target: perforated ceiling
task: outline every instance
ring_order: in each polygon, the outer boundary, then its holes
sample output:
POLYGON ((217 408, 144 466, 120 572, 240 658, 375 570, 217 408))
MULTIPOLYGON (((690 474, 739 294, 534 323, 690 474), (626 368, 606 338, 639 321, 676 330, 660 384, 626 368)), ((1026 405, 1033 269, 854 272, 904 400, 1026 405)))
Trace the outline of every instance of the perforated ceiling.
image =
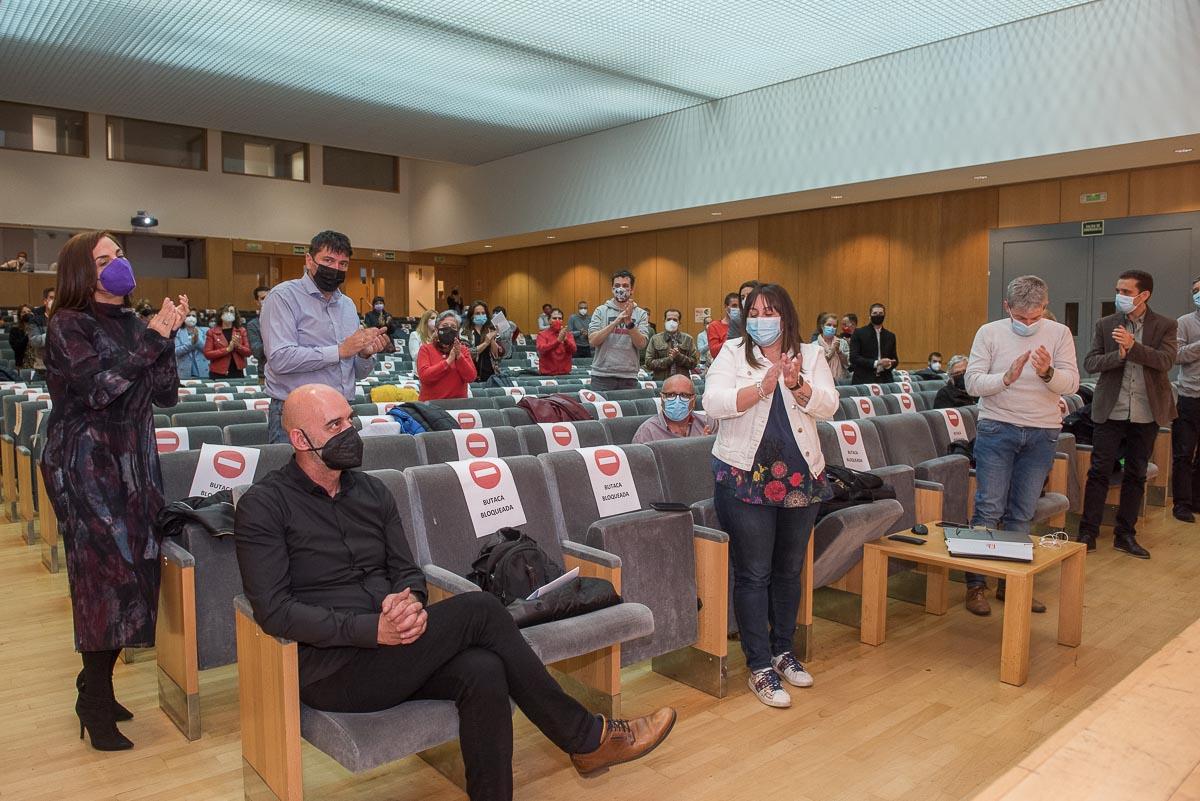
POLYGON ((0 4, 0 98, 135 116, 453 162, 475 164, 783 81, 1082 3, 1078 0, 559 0, 8 0, 0 4))

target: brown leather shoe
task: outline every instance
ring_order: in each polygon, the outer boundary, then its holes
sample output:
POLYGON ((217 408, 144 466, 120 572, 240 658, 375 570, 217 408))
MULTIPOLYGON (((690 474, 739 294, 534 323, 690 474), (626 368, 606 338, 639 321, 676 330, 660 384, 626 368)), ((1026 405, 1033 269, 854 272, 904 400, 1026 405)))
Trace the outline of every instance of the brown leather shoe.
POLYGON ((651 752, 666 738, 676 721, 676 712, 673 708, 665 707, 650 715, 630 720, 610 719, 606 718, 600 746, 594 751, 586 754, 572 754, 571 759, 578 773, 585 776, 618 764, 635 760, 651 752))
MULTIPOLYGON (((1031 612, 1041 614, 1047 611, 1046 605, 1035 597, 1031 599, 1031 612)), ((1001 601, 1005 601, 1005 584, 1002 582, 998 587, 996 591, 996 598, 1001 601)))
POLYGON ((976 615, 982 616, 986 616, 990 615, 991 609, 986 597, 986 587, 972 587, 967 590, 965 606, 968 611, 976 615))

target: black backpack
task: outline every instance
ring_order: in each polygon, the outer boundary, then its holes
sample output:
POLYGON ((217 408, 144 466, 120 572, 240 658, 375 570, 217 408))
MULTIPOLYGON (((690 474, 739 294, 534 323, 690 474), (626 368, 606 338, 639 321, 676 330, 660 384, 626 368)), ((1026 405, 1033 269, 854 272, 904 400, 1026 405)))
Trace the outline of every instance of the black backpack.
POLYGON ((505 527, 486 538, 479 555, 472 563, 472 570, 466 577, 483 590, 497 596, 506 607, 515 600, 525 599, 536 589, 563 575, 563 568, 553 562, 550 558, 533 539, 514 528, 505 527))
POLYGON ((831 498, 821 502, 817 520, 821 520, 827 515, 840 510, 882 499, 896 499, 894 488, 885 485, 882 479, 877 475, 827 463, 825 469, 826 479, 833 493, 831 498))
POLYGON ((1067 415, 1062 421, 1062 432, 1074 434, 1077 444, 1088 445, 1092 444, 1094 433, 1094 422, 1090 414, 1091 408, 1090 404, 1086 404, 1079 409, 1067 415))
POLYGON ((967 457, 972 468, 976 467, 976 462, 973 454, 974 442, 974 438, 966 440, 957 440, 950 442, 947 448, 947 455, 962 455, 967 457))

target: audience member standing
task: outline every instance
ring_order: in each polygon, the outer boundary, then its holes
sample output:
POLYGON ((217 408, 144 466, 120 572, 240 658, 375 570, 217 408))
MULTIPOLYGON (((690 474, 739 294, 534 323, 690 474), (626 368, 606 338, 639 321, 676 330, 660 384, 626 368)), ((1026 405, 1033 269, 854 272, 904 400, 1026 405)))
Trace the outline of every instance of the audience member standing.
POLYGON ((621 270, 612 276, 612 298, 595 310, 589 325, 589 342, 596 351, 590 372, 592 389, 599 391, 637 388, 637 377, 640 364, 639 351, 645 347, 649 339, 648 315, 633 299, 634 275, 627 270, 621 270))
POLYGON ((266 365, 266 392, 271 398, 268 413, 268 435, 271 443, 286 443, 287 436, 280 423, 283 403, 290 391, 305 384, 318 383, 336 388, 350 402, 356 396, 356 381, 369 375, 375 366, 375 355, 386 348, 388 341, 385 330, 374 328, 361 328, 354 302, 340 291, 352 254, 351 241, 343 234, 329 230, 318 233, 312 240, 305 258, 305 270, 302 277, 278 284, 266 297, 261 315, 266 365))
POLYGON ((159 536, 152 522, 163 504, 161 476, 153 426, 152 405, 174 406, 178 399, 178 380, 173 350, 174 331, 188 314, 187 296, 180 296, 177 305, 166 298, 147 324, 128 308, 128 297, 136 285, 133 270, 115 239, 104 232, 73 235, 59 254, 58 290, 62 293, 50 319, 46 352, 49 392, 53 402, 42 459, 42 476, 57 518, 65 549, 77 651, 82 652, 83 670, 76 682, 79 694, 75 709, 96 750, 125 750, 134 745, 117 730, 116 722, 133 717, 114 697, 111 674, 121 648, 154 646, 160 575, 159 536))
POLYGON ((725 296, 724 303, 724 314, 722 318, 707 325, 708 343, 708 348, 712 358, 716 359, 724 343, 731 338, 738 338, 737 333, 740 329, 742 310, 742 299, 739 293, 730 293, 725 296))
POLYGON ((436 336, 430 341, 422 345, 417 355, 416 369, 420 387, 420 401, 467 397, 468 384, 477 378, 476 365, 466 344, 460 338, 461 319, 455 311, 447 310, 438 315, 436 322, 436 336))
POLYGON ((190 310, 184 320, 184 326, 179 329, 175 336, 175 354, 179 379, 196 379, 209 377, 209 362, 204 353, 207 342, 207 329, 198 325, 196 313, 190 310))
POLYGON ((572 362, 576 347, 574 338, 564 324, 562 309, 552 308, 549 314, 549 325, 538 333, 536 347, 539 358, 539 373, 543 375, 566 375, 572 371, 572 362))
POLYGON ((551 317, 553 309, 552 305, 548 303, 542 305, 542 311, 537 320, 537 327, 539 332, 543 331, 550 327, 551 317))
POLYGON ((265 375, 265 354, 263 350, 263 345, 261 329, 261 316, 263 304, 269 291, 269 287, 259 285, 254 291, 255 313, 246 321, 245 328, 251 353, 256 360, 260 379, 265 375))
POLYGON ((1172 425, 1172 480, 1173 514, 1177 519, 1187 522, 1195 522, 1195 512, 1200 511, 1200 418, 1200 276, 1192 282, 1191 294, 1194 310, 1178 318, 1178 350, 1176 361, 1180 366, 1178 377, 1178 415, 1172 425))
POLYGON ((837 336, 837 314, 826 312, 820 315, 817 321, 818 329, 812 341, 819 346, 830 368, 831 374, 835 382, 846 378, 849 374, 849 345, 848 341, 837 336))
POLYGON ((591 348, 588 337, 590 321, 589 307, 587 301, 581 300, 577 305, 576 313, 572 314, 568 320, 568 328, 576 343, 576 356, 582 358, 589 358, 591 354, 591 348))
MULTIPOLYGON (((497 331, 491 320, 492 316, 486 303, 481 300, 476 300, 471 304, 469 316, 462 320, 462 335, 470 347, 477 377, 478 382, 486 382, 500 371, 500 363, 505 351, 497 331)), ((512 330, 514 324, 510 321, 509 329, 512 330)))
MULTIPOLYGON (((1067 326, 1041 318, 1048 301, 1048 287, 1038 276, 1026 275, 1016 278, 1007 285, 1004 302, 1007 318, 985 324, 976 333, 965 374, 965 391, 979 398, 977 434, 973 450, 977 483, 971 524, 995 529, 1028 532, 1046 479, 1053 464, 1061 428, 1060 395, 1076 391, 1079 381, 1073 335, 1067 326)), ((986 597, 986 578, 980 574, 967 573, 966 609, 977 615, 991 614, 986 597)), ((1034 611, 1045 611, 1044 605, 1034 599, 1034 611)), ((997 598, 1003 598, 1003 581, 997 589, 997 598)))
POLYGON ((1176 321, 1151 310, 1148 303, 1153 291, 1153 276, 1139 270, 1127 270, 1117 278, 1115 301, 1117 311, 1097 322, 1091 347, 1083 362, 1087 372, 1100 374, 1090 407, 1094 425, 1092 458, 1084 493, 1084 508, 1079 527, 1079 541, 1087 543, 1088 550, 1095 550, 1111 476, 1119 458, 1123 460, 1120 501, 1114 533, 1114 548, 1147 560, 1151 554, 1136 541, 1136 523, 1144 496, 1146 471, 1159 427, 1169 425, 1177 414, 1168 373, 1175 363, 1178 346, 1176 321))
POLYGON ((454 287, 446 300, 448 309, 456 312, 461 317, 464 305, 458 288, 454 287))
POLYGON ((19 308, 16 322, 9 326, 8 335, 8 341, 14 353, 14 364, 17 369, 27 369, 25 363, 29 341, 28 331, 33 319, 33 310, 29 305, 24 304, 19 308))
POLYGON ((234 379, 243 377, 246 360, 251 354, 246 330, 236 326, 236 308, 230 303, 219 310, 218 324, 207 330, 203 356, 209 360, 209 373, 211 377, 222 379, 234 379))
POLYGON ((415 363, 421 346, 433 340, 435 335, 438 313, 433 309, 427 309, 420 317, 417 324, 410 333, 407 344, 407 356, 415 363))
POLYGON ((850 362, 852 370, 852 382, 856 384, 873 383, 889 383, 893 381, 893 369, 898 362, 896 335, 884 327, 886 310, 882 302, 871 305, 870 312, 871 325, 865 328, 856 329, 850 337, 850 362))
POLYGON ((764 705, 790 707, 791 701, 779 678, 799 687, 811 686, 813 679, 791 651, 801 597, 800 577, 820 502, 829 495, 816 421, 831 419, 839 406, 839 397, 819 346, 802 342, 805 336, 791 299, 783 288, 772 283, 757 286, 747 299, 746 337, 723 349, 708 372, 703 400, 708 419, 721 421, 713 451, 715 508, 722 527, 730 536, 729 548, 734 577, 733 604, 752 691, 764 705))
POLYGON ((856 314, 852 313, 848 313, 842 316, 840 323, 840 328, 839 337, 849 340, 858 326, 858 319, 856 314))
POLYGON ((700 357, 695 344, 689 335, 679 330, 682 313, 677 309, 667 309, 664 322, 664 331, 653 335, 650 339, 645 353, 645 366, 652 374, 656 381, 662 381, 673 375, 690 376, 690 371, 698 365, 700 357))
POLYGON ((54 287, 47 287, 42 291, 43 299, 42 305, 34 309, 31 319, 26 324, 26 332, 28 339, 25 361, 25 369, 33 369, 36 380, 44 380, 46 375, 44 360, 44 355, 47 344, 47 338, 48 318, 54 304, 56 291, 54 287))

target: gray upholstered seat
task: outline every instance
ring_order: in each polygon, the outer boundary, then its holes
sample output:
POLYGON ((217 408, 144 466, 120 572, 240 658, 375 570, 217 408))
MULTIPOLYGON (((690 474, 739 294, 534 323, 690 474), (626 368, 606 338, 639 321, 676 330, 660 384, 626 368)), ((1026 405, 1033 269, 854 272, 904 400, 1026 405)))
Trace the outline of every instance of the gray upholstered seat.
MULTIPOLYGON (((200 450, 190 450, 161 454, 160 458, 165 502, 169 503, 189 496, 189 492, 199 459, 200 450)), ((256 448, 260 453, 254 476, 255 482, 271 471, 280 468, 290 460, 294 451, 289 443, 261 445, 256 448)))
MULTIPOLYGON (((889 527, 889 533, 912 527, 915 523, 915 476, 913 468, 905 464, 889 465, 877 432, 870 420, 856 421, 862 438, 864 452, 870 465, 870 472, 878 476, 895 491, 896 497, 904 513, 889 527)), ((845 467, 833 422, 819 422, 817 426, 822 452, 827 463, 845 467)))
POLYGON ((505 415, 505 410, 499 410, 492 408, 481 408, 477 409, 460 409, 450 410, 450 415, 458 422, 459 428, 465 429, 476 428, 491 428, 508 425, 505 415))
POLYGON ((499 410, 503 417, 504 425, 513 426, 519 426, 531 424, 536 422, 534 418, 528 410, 518 405, 499 410))
POLYGON ((458 409, 495 409, 497 406, 495 398, 488 396, 482 396, 476 395, 476 397, 452 399, 442 399, 429 401, 430 404, 447 410, 458 409))
POLYGON ((633 415, 600 420, 606 431, 610 444, 621 445, 631 444, 638 428, 648 419, 650 415, 633 415))
POLYGON ((929 425, 920 414, 893 414, 876 418, 872 422, 879 435, 888 464, 905 464, 914 468, 917 480, 937 483, 942 491, 941 520, 968 522, 970 461, 963 455, 945 455, 937 449, 929 425))
POLYGON ((368 471, 392 469, 401 470, 424 463, 423 457, 413 435, 407 434, 396 434, 363 438, 363 460, 361 469, 368 471))
POLYGON ((267 423, 241 423, 226 426, 223 430, 224 444, 236 446, 254 446, 267 444, 269 437, 267 423))
POLYGON ((883 396, 882 399, 888 414, 912 413, 922 411, 927 408, 924 399, 914 392, 907 397, 911 400, 911 407, 905 407, 903 404, 904 399, 899 392, 883 396))
MULTIPOLYGON (((415 439, 422 455, 422 464, 433 464, 454 461, 473 456, 469 451, 460 455, 457 442, 462 433, 453 431, 431 431, 416 435, 415 439)), ((486 430, 495 439, 496 453, 479 453, 474 456, 483 456, 504 457, 521 455, 525 452, 520 438, 513 427, 500 427, 486 430)), ((482 445, 484 438, 483 429, 473 429, 466 433, 467 440, 466 447, 470 448, 470 436, 475 435, 482 445)))
MULTIPOLYGON (((573 427, 576 433, 576 438, 580 447, 593 447, 606 444, 610 444, 607 435, 605 426, 599 421, 576 421, 558 424, 573 427)), ((539 424, 517 426, 516 431, 522 440, 526 454, 537 455, 548 452, 548 448, 545 431, 539 424)))
POLYGON ((583 403, 592 419, 616 419, 620 416, 637 416, 638 412, 635 402, 631 400, 619 400, 609 399, 605 393, 605 402, 594 405, 590 403, 583 403))
POLYGON ((255 410, 234 411, 178 412, 172 415, 172 425, 176 427, 207 426, 216 426, 220 427, 240 423, 266 422, 266 412, 255 410))

